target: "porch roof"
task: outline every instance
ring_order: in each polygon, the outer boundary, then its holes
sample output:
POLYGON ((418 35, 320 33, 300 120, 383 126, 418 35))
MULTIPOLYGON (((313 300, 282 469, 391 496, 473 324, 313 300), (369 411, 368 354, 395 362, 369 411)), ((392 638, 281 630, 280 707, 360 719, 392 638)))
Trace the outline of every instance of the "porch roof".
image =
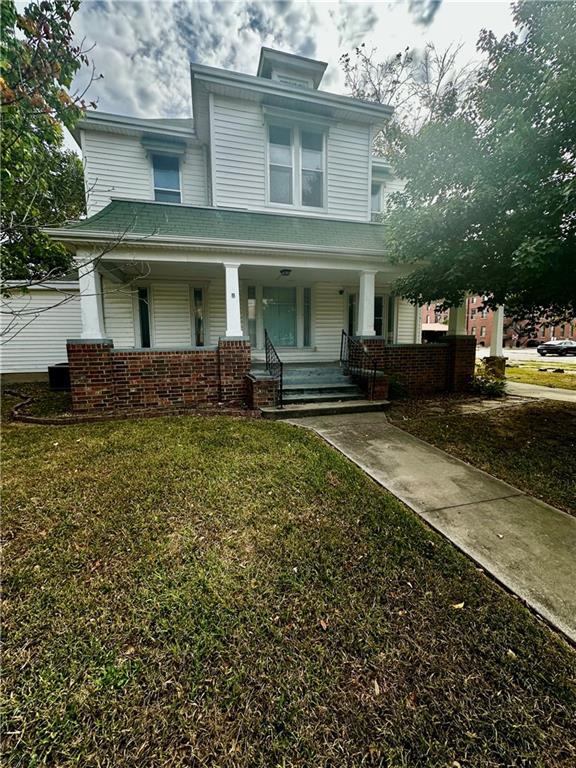
POLYGON ((381 257, 385 255, 385 226, 377 223, 365 223, 315 217, 253 212, 244 210, 199 207, 143 201, 113 199, 108 205, 96 214, 82 221, 71 222, 60 228, 45 231, 57 240, 75 242, 116 238, 131 241, 146 238, 146 242, 187 242, 198 245, 254 246, 259 248, 284 246, 297 249, 368 254, 381 257))

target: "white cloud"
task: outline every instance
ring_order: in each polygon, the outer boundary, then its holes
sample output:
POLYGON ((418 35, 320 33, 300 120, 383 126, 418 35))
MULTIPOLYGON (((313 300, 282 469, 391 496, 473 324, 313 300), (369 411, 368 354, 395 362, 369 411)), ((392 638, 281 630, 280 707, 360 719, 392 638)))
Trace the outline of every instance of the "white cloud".
MULTIPOLYGON (((462 57, 474 58, 479 29, 486 27, 501 35, 512 27, 509 2, 430 0, 390 0, 386 2, 313 2, 309 0, 215 0, 211 2, 191 0, 85 0, 74 20, 77 36, 96 46, 91 54, 102 80, 93 84, 88 96, 97 99, 100 110, 136 116, 187 116, 191 113, 188 60, 255 74, 261 44, 327 61, 329 65, 322 87, 338 92, 343 92, 343 79, 338 60, 342 53, 363 42, 369 47, 377 47, 382 56, 390 55, 407 46, 418 48, 430 40, 443 47, 453 41, 464 43, 462 57)), ((84 72, 75 85, 82 87, 88 74, 84 72)))

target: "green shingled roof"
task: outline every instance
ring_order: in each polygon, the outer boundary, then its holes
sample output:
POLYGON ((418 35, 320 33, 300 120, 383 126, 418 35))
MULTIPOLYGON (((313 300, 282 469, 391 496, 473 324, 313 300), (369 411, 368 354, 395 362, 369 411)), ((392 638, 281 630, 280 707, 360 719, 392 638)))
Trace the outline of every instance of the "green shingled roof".
POLYGON ((70 240, 76 235, 83 239, 89 239, 90 234, 117 236, 121 234, 149 236, 153 239, 176 238, 201 242, 205 240, 237 243, 272 244, 328 250, 370 251, 381 255, 385 253, 384 235, 386 229, 380 224, 330 220, 313 217, 280 215, 247 211, 185 206, 115 199, 95 215, 82 221, 70 223, 58 230, 53 230, 49 233, 55 237, 70 240))

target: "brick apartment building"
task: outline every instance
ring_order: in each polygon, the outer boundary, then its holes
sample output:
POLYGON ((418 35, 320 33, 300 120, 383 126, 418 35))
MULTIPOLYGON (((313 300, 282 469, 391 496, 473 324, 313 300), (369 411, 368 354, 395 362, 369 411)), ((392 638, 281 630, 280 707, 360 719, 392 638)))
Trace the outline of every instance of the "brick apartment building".
MULTIPOLYGON (((504 319, 504 338, 503 343, 505 347, 530 347, 551 339, 576 339, 576 321, 552 328, 540 324, 537 328, 536 333, 531 336, 522 333, 521 324, 513 324, 508 317, 504 319)), ((484 307, 484 297, 479 295, 469 297, 466 302, 467 308, 467 333, 476 337, 478 346, 489 346, 491 342, 494 320, 494 314, 491 310, 484 307)), ((437 304, 427 304, 422 306, 421 313, 422 341, 434 341, 448 332, 448 311, 440 311, 437 304)))

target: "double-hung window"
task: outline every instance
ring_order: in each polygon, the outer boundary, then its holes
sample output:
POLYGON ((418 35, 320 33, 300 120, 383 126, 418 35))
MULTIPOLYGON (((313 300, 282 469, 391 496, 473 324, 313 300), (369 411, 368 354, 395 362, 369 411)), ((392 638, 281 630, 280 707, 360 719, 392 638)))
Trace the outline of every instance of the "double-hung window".
POLYGON ((269 182, 269 202, 302 207, 323 208, 325 204, 325 161, 324 134, 320 131, 276 125, 268 125, 269 182))
POLYGON ((181 203, 180 164, 180 159, 176 156, 158 154, 152 156, 154 183, 154 199, 160 202, 181 203))
POLYGON ((371 213, 380 213, 382 210, 382 183, 371 183, 371 213))
POLYGON ((301 130, 300 134, 301 146, 301 193, 303 206, 319 208, 323 207, 324 175, 324 138, 323 133, 305 130, 301 130))
POLYGON ((269 158, 270 202, 293 205, 293 156, 292 145, 293 137, 291 128, 270 125, 269 130, 269 158))

